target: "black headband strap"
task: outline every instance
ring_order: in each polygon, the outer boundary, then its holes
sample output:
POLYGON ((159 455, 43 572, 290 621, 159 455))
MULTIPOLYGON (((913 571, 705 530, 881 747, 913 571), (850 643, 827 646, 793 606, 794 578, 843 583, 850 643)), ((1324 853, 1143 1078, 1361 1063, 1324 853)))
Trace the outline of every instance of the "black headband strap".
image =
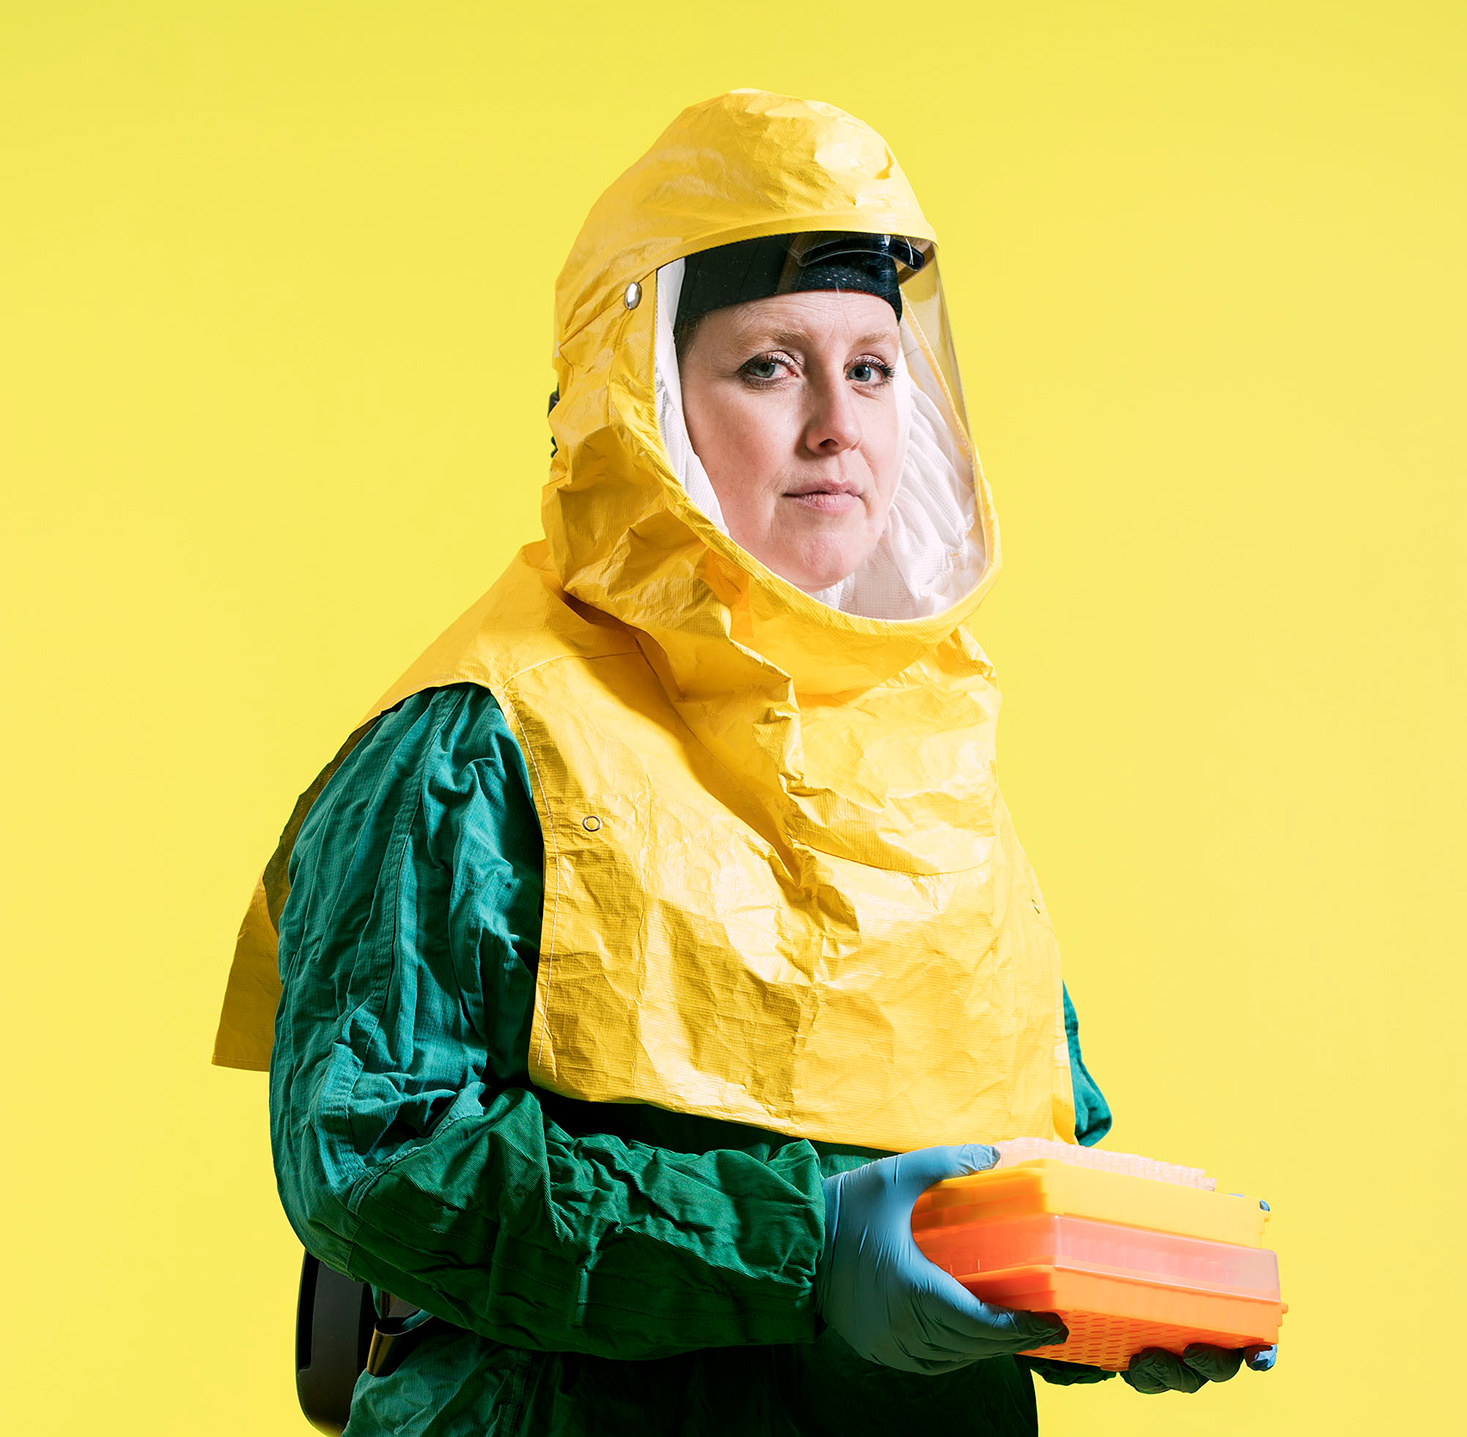
POLYGON ((900 280, 926 263, 929 253, 899 236, 846 232, 807 232, 799 234, 763 237, 720 246, 687 257, 675 324, 683 326, 715 310, 783 293, 840 290, 870 293, 889 302, 900 320, 902 310, 900 280))

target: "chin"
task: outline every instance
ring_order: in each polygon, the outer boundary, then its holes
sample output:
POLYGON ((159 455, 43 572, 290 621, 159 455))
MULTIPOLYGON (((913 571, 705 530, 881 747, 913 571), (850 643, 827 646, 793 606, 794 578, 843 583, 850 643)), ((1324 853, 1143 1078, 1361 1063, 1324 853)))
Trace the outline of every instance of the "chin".
POLYGON ((845 553, 838 555, 801 556, 776 572, 805 592, 818 592, 829 588, 850 577, 866 559, 867 553, 863 552, 856 556, 845 553))

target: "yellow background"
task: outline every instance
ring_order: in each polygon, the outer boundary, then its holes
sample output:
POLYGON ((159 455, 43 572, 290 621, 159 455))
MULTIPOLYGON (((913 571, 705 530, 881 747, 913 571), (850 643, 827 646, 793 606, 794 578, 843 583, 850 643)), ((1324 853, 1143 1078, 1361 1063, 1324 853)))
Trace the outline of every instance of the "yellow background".
POLYGON ((14 1434, 304 1434, 291 1389, 296 1247, 273 1196, 262 1079, 206 1065, 234 925, 293 798, 366 705, 537 529, 553 276, 590 201, 683 104, 740 84, 829 99, 876 124, 900 155, 940 232, 974 423, 1005 526, 1008 568, 979 625, 1005 681, 1004 782, 1064 942, 1091 1063, 1118 1115, 1110 1146, 1201 1165, 1273 1201, 1289 1314, 1278 1369, 1191 1397, 1143 1398, 1121 1385, 1040 1393, 1047 1433, 1439 1432, 1460 1417, 1462 998, 1464 610, 1464 7, 1457 3, 753 4, 12 3, 0 23, 0 452, 4 481, 6 1239, 0 1421, 14 1434))

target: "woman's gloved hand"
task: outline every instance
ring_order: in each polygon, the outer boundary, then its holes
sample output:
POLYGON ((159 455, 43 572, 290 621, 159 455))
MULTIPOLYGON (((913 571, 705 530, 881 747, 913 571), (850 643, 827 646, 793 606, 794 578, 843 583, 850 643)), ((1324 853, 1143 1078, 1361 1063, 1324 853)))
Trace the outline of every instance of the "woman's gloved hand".
POLYGON ((1065 1361, 1032 1357, 1020 1357, 1020 1364, 1053 1385, 1064 1385, 1091 1384, 1111 1379, 1119 1374, 1111 1370, 1065 1361))
MULTIPOLYGON (((1159 1349, 1146 1349, 1132 1359, 1127 1370, 1119 1375, 1137 1391, 1148 1394, 1176 1391, 1192 1393, 1208 1382, 1227 1381, 1245 1364, 1255 1371, 1268 1371, 1276 1361, 1276 1347, 1244 1350, 1231 1350, 1195 1343, 1185 1348, 1181 1356, 1159 1349)), ((1029 1357, 1021 1360, 1029 1369, 1051 1384, 1068 1385, 1099 1382, 1118 1375, 1112 1371, 1061 1361, 1029 1357)))
POLYGON ((1276 1347, 1246 1350, 1230 1350, 1202 1344, 1194 1344, 1185 1348, 1181 1356, 1157 1348, 1147 1349, 1132 1358, 1127 1370, 1120 1375, 1138 1392, 1156 1394, 1169 1391, 1195 1392, 1206 1383, 1226 1381, 1234 1376, 1245 1361, 1251 1370, 1264 1371, 1271 1369, 1276 1359, 1276 1347))
POLYGON ((988 1169, 998 1160, 996 1150, 983 1144, 928 1148, 886 1158, 824 1180, 826 1241, 816 1274, 816 1302, 822 1318, 862 1357, 889 1367, 926 1374, 950 1371, 977 1361, 1064 1341, 1067 1331, 1056 1317, 987 1306, 922 1254, 911 1234, 911 1211, 916 1198, 935 1182, 988 1169))

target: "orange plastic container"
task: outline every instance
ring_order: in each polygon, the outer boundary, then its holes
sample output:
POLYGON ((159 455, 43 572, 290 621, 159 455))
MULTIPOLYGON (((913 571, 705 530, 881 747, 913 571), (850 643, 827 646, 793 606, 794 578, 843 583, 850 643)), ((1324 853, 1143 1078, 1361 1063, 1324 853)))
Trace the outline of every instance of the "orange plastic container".
POLYGON ((925 1254, 985 1301, 1017 1309, 1058 1313, 1070 1331, 1066 1343, 1037 1349, 1032 1354, 1122 1371, 1136 1353, 1151 1346, 1179 1352, 1195 1341, 1230 1348, 1260 1348, 1276 1341, 1282 1313, 1275 1254, 1260 1245, 1266 1215, 1254 1201, 1142 1178, 1040 1160, 950 1181, 927 1192, 913 1209, 912 1233, 925 1254))

